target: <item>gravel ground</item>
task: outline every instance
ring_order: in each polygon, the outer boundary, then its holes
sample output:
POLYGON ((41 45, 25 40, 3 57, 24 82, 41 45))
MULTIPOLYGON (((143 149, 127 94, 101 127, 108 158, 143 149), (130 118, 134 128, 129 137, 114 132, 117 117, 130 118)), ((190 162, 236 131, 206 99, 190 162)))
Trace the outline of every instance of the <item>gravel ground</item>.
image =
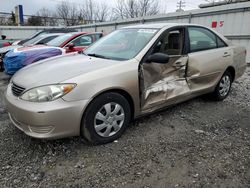
MULTIPOLYGON (((28 137, 12 125, 3 109, 3 104, 0 100, 0 187, 96 187, 124 187, 128 188, 151 187, 222 187, 250 187, 250 71, 249 67, 244 76, 234 83, 229 97, 224 102, 212 102, 201 98, 197 98, 135 121, 129 127, 123 136, 116 142, 104 145, 96 146, 87 145, 79 137, 50 141, 39 140, 28 137)), ((0 83, 1 96, 6 84, 0 83)))

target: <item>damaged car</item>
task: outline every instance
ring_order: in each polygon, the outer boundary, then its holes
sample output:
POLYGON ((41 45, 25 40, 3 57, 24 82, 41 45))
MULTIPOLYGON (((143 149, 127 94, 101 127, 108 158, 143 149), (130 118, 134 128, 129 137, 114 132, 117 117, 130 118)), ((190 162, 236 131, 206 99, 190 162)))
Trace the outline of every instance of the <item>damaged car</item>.
POLYGON ((131 26, 119 29, 104 37, 85 50, 84 54, 69 54, 42 61, 24 68, 16 73, 11 80, 6 93, 6 103, 10 118, 14 125, 28 135, 37 138, 46 138, 51 139, 81 135, 86 140, 95 144, 102 144, 116 140, 122 135, 131 120, 159 110, 171 105, 182 102, 200 95, 208 94, 215 100, 221 101, 228 96, 232 83, 243 74, 246 68, 246 49, 232 44, 224 37, 218 33, 206 27, 192 24, 181 24, 161 23, 159 24, 148 24, 131 26))

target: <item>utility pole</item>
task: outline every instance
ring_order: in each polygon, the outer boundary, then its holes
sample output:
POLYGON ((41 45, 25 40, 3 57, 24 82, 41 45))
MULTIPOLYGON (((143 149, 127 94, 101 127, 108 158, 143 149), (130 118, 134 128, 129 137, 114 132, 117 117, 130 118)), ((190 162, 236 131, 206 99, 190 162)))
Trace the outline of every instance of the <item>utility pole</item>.
POLYGON ((175 11, 179 12, 184 10, 183 9, 185 6, 185 1, 183 0, 181 0, 177 2, 177 10, 175 11))

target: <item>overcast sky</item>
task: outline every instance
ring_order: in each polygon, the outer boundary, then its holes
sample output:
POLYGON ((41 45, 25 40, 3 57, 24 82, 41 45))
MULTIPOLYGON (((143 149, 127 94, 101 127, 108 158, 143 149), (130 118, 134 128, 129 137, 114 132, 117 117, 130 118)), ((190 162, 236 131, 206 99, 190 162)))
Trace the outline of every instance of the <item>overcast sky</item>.
MULTIPOLYGON (((62 1, 60 0, 0 0, 0 12, 9 12, 14 11, 14 7, 17 5, 23 5, 24 14, 27 15, 34 14, 40 9, 44 7, 45 7, 52 10, 55 9, 56 5, 62 1)), ((162 8, 167 12, 174 12, 176 9, 176 3, 180 0, 160 0, 161 4, 160 8, 162 8)), ((197 9, 199 4, 203 3, 206 1, 204 0, 186 0, 185 6, 184 10, 197 9)), ((96 0, 96 2, 98 2, 103 3, 103 2, 107 3, 111 6, 115 6, 116 0, 96 0)), ((84 3, 84 0, 67 0, 73 3, 74 3, 79 6, 80 6, 81 3, 84 3)))

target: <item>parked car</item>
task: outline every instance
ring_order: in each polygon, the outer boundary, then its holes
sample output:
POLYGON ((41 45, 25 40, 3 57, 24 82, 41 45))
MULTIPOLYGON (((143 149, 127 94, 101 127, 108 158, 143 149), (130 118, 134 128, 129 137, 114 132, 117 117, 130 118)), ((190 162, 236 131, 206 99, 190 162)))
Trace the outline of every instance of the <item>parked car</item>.
POLYGON ((99 39, 102 35, 102 33, 94 33, 88 34, 84 33, 80 32, 82 33, 70 33, 62 35, 54 39, 47 43, 47 45, 36 45, 31 48, 29 46, 27 47, 18 48, 17 50, 11 51, 6 54, 4 60, 3 59, 4 65, 5 73, 12 75, 17 71, 23 67, 30 64, 34 63, 40 60, 59 55, 63 54, 63 50, 65 49, 66 53, 76 52, 81 51, 94 42, 99 39), (62 47, 60 51, 57 46, 62 47), (49 48, 47 47, 50 46, 49 48))
POLYGON ((1 47, 5 47, 11 45, 11 42, 8 40, 6 40, 6 36, 5 35, 1 35, 0 45, 0 49, 1 47))
POLYGON ((38 138, 57 138, 81 135, 89 142, 97 144, 110 142, 118 138, 122 135, 131 119, 146 115, 166 107, 192 98, 204 94, 208 94, 215 100, 221 101, 228 96, 232 83, 243 74, 246 68, 246 48, 232 45, 225 37, 206 27, 192 24, 181 24, 159 23, 161 24, 137 25, 119 29, 104 37, 84 51, 85 54, 70 54, 49 59, 26 67, 15 74, 7 88, 6 99, 9 116, 14 125, 30 136, 38 138))
POLYGON ((78 52, 83 50, 89 46, 91 44, 100 39, 103 35, 103 33, 99 32, 90 33, 82 32, 75 32, 73 33, 68 33, 61 36, 47 43, 48 46, 53 46, 58 47, 65 48, 66 52, 66 53, 73 52, 78 52))
POLYGON ((63 33, 78 32, 74 29, 70 28, 53 28, 49 29, 45 29, 41 31, 39 31, 34 34, 28 38, 26 39, 14 42, 17 45, 22 45, 28 41, 41 35, 47 34, 58 33, 63 33))
POLYGON ((20 69, 28 65, 44 59, 56 56, 61 55, 65 53, 65 51, 63 48, 53 47, 48 46, 44 47, 39 50, 37 50, 37 46, 40 46, 38 45, 34 45, 36 46, 18 48, 10 51, 6 54, 3 63, 4 61, 4 65, 5 73, 9 75, 13 75, 15 73, 20 69), (22 49, 25 48, 25 50, 22 49))
POLYGON ((24 46, 28 46, 40 44, 45 44, 57 37, 63 34, 61 33, 53 33, 51 34, 46 34, 40 35, 26 42, 21 46, 22 45, 13 45, 1 48, 0 49, 0 71, 3 71, 4 69, 3 64, 3 60, 6 54, 11 50, 13 50, 24 46))

